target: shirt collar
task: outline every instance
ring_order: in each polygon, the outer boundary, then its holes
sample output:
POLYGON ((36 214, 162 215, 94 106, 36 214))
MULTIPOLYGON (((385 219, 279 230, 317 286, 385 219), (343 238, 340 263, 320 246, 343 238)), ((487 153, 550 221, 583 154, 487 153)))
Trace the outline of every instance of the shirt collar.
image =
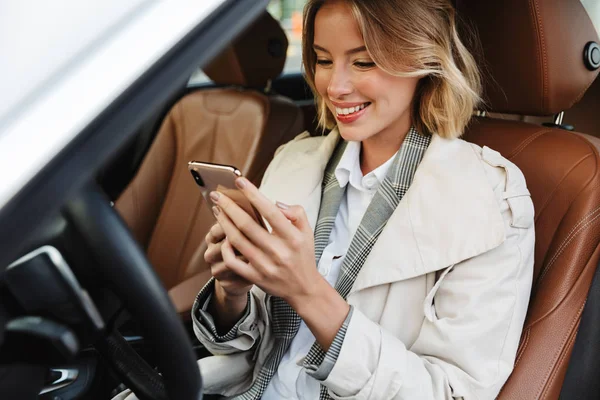
POLYGON ((334 173, 339 184, 343 189, 348 183, 352 174, 356 174, 356 165, 358 165, 360 170, 360 158, 359 160, 361 146, 361 142, 353 141, 349 141, 337 166, 334 173))
POLYGON ((384 180, 396 154, 395 154, 383 164, 363 177, 360 165, 360 160, 361 142, 355 141, 348 141, 346 148, 334 172, 340 186, 343 188, 349 183, 357 189, 362 190, 367 186, 364 181, 373 175, 377 180, 377 185, 372 189, 376 189, 379 184, 384 180))

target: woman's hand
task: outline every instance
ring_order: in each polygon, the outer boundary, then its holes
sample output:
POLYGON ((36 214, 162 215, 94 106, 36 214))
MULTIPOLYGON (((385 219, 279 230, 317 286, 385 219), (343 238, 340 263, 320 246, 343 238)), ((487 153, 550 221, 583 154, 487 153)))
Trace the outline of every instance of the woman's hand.
MULTIPOLYGON (((225 233, 219 223, 215 223, 211 228, 205 238, 207 246, 204 256, 205 261, 210 265, 212 276, 216 278, 217 291, 222 290, 224 294, 231 297, 245 296, 252 287, 252 283, 241 277, 228 268, 222 257, 222 246, 227 241, 225 233)), ((242 257, 239 258, 244 261, 242 257)))
POLYGON ((276 206, 260 193, 256 187, 243 178, 239 178, 236 182, 240 188, 259 212, 268 222, 272 228, 271 234, 252 219, 250 216, 226 195, 216 192, 211 193, 212 201, 219 206, 213 209, 219 223, 228 239, 221 244, 221 251, 225 265, 238 275, 255 284, 268 293, 282 298, 292 305, 314 294, 315 283, 323 279, 317 270, 314 255, 314 244, 313 233, 303 208, 299 206, 287 206, 280 203, 276 206), (249 262, 236 257, 233 248, 237 249, 249 262))
POLYGON ((221 252, 227 268, 270 294, 284 299, 303 319, 323 349, 328 349, 349 312, 349 305, 317 271, 314 253, 314 242, 313 233, 304 209, 299 206, 288 206, 281 203, 273 204, 253 185, 244 178, 238 178, 235 182, 272 228, 272 233, 268 232, 226 195, 216 192, 211 192, 211 197, 216 206, 213 211, 227 238, 221 245, 221 252), (236 256, 234 248, 238 250, 249 262, 236 256))
POLYGON ((313 233, 304 209, 299 206, 288 206, 281 203, 273 204, 253 185, 244 178, 238 178, 235 182, 273 229, 270 234, 226 195, 212 191, 211 197, 216 206, 213 211, 227 238, 221 245, 221 251, 225 265, 238 275, 255 284, 269 294, 280 297, 290 304, 305 322, 323 349, 328 350, 349 311, 349 305, 317 271, 314 253, 314 242, 313 233), (249 262, 235 256, 234 248, 238 250, 249 262))
POLYGON ((217 331, 221 334, 228 332, 241 317, 248 303, 248 298, 247 294, 253 286, 253 284, 231 271, 223 260, 222 253, 223 244, 227 242, 227 238, 221 226, 217 222, 210 230, 205 239, 207 246, 204 256, 206 262, 210 265, 211 273, 215 279, 214 294, 208 306, 208 311, 213 317, 217 331))

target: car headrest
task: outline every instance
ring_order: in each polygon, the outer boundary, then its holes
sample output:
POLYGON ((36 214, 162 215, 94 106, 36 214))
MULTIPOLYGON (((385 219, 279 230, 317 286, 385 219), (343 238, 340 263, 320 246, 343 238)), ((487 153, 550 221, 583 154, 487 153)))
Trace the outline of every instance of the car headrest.
POLYGON ((490 110, 494 112, 527 115, 553 115, 570 108, 581 98, 598 74, 599 70, 588 64, 600 65, 599 33, 600 29, 600 9, 594 1, 586 0, 503 0, 499 1, 467 0, 456 0, 457 13, 475 28, 481 42, 484 60, 478 59, 484 82, 484 97, 490 110))
POLYGON ((268 82, 281 74, 285 63, 288 41, 285 33, 278 22, 269 14, 265 12, 230 45, 215 58, 204 70, 205 74, 217 84, 228 85, 235 85, 263 89, 268 82))

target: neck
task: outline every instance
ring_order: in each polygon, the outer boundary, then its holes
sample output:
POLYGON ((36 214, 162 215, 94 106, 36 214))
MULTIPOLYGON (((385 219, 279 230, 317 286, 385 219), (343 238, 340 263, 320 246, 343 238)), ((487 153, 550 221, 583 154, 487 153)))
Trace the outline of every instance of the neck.
POLYGON ((367 174, 382 165, 394 155, 400 148, 410 128, 410 123, 407 128, 402 130, 400 135, 387 135, 387 137, 379 135, 375 135, 362 141, 360 157, 360 165, 363 176, 367 174))

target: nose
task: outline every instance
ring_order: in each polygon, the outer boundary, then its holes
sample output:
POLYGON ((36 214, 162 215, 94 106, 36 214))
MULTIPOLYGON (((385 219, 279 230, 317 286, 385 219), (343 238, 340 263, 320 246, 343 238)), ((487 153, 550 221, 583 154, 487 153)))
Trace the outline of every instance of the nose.
POLYGON ((339 65, 332 68, 331 73, 329 84, 327 88, 327 92, 330 98, 335 99, 341 99, 353 92, 353 86, 348 72, 344 65, 339 65))

